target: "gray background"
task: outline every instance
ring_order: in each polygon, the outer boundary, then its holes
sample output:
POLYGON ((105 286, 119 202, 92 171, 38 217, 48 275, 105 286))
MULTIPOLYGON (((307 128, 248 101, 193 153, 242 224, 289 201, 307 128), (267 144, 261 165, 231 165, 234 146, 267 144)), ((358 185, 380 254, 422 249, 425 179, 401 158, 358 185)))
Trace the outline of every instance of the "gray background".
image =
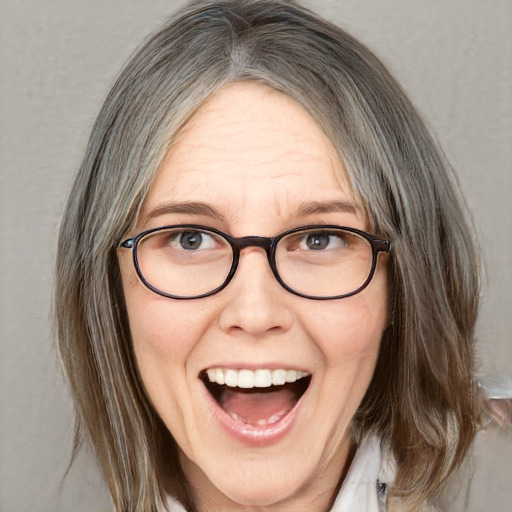
MULTIPOLYGON (((96 511, 112 509, 90 455, 84 452, 60 489, 60 481, 68 461, 72 428, 72 407, 56 362, 51 325, 52 269, 59 216, 96 113, 110 83, 135 46, 181 3, 168 0, 112 0, 89 2, 77 0, 0 0, 0 249, 0 337, 0 509, 5 512, 38 511, 96 511)), ((512 2, 508 0, 338 0, 311 0, 303 2, 360 37, 388 64, 425 117, 458 173, 461 185, 470 206, 483 249, 486 272, 483 307, 478 332, 481 376, 508 373, 512 366, 511 339, 512 159, 511 88, 512 36, 512 2)), ((468 493, 461 495, 451 510, 486 511, 511 510, 512 435, 494 429, 479 436, 473 459, 474 476, 468 493)))

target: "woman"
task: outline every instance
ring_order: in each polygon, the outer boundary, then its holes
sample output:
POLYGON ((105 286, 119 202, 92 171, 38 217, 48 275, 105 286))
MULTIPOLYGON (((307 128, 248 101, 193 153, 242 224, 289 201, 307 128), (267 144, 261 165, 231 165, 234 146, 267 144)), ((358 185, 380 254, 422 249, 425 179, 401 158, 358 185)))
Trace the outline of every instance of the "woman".
POLYGON ((478 276, 475 250, 454 178, 413 107, 377 58, 346 33, 295 4, 278 1, 197 2, 181 12, 140 48, 119 77, 99 114, 64 215, 59 241, 56 302, 60 349, 77 407, 77 446, 86 437, 94 447, 117 510, 237 510, 420 510, 429 506, 468 450, 479 423, 473 386, 473 332, 478 304, 478 276))

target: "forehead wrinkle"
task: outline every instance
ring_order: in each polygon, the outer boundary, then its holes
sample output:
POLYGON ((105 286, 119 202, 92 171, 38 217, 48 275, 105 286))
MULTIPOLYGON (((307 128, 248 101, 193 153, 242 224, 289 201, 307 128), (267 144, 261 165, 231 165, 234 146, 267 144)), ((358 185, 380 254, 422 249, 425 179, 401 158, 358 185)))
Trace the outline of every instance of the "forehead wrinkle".
POLYGON ((277 194, 276 192, 274 195, 274 203, 276 214, 280 217, 282 216, 281 205, 281 203, 277 194))
POLYGON ((228 206, 229 216, 230 220, 233 224, 237 224, 242 222, 243 218, 243 213, 245 209, 245 200, 241 196, 237 202, 231 202, 228 206))
MULTIPOLYGON (((271 165, 283 161, 287 163, 304 163, 321 164, 326 161, 330 167, 334 167, 332 148, 325 148, 326 150, 321 153, 315 153, 314 147, 312 151, 308 151, 308 147, 304 148, 296 146, 291 149, 283 149, 277 155, 273 155, 272 158, 263 159, 267 149, 274 149, 274 144, 269 142, 262 144, 258 144, 251 131, 253 127, 241 129, 237 126, 233 126, 233 129, 228 132, 225 142, 222 146, 209 144, 207 140, 200 143, 196 143, 193 136, 176 142, 171 146, 170 151, 175 155, 182 153, 186 155, 193 153, 198 163, 205 163, 212 164, 211 158, 204 157, 200 158, 201 150, 221 154, 216 163, 222 163, 223 160, 237 161, 245 159, 245 152, 242 153, 242 157, 240 159, 240 148, 236 147, 229 143, 231 139, 230 135, 237 136, 242 132, 247 131, 252 133, 245 151, 253 151, 262 156, 258 163, 262 165, 271 165), (234 155, 236 158, 231 160, 230 155, 234 155)), ((280 130, 275 130, 277 139, 281 134, 280 130)), ((311 145, 315 146, 315 141, 311 140, 311 145)), ((267 134, 272 128, 265 130, 267 134)), ((227 122, 224 126, 231 126, 227 122)))

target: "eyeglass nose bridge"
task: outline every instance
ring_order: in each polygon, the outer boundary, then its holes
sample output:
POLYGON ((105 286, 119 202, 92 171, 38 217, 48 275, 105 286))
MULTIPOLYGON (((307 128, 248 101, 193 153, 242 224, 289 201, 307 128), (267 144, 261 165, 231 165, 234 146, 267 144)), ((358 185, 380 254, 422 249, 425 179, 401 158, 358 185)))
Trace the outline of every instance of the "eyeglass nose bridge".
POLYGON ((276 238, 256 236, 246 236, 241 238, 230 237, 230 241, 234 252, 234 256, 237 266, 240 255, 240 251, 249 247, 258 247, 262 249, 266 252, 267 258, 272 269, 275 272, 273 257, 275 248, 276 238))
POLYGON ((233 266, 227 280, 229 282, 233 277, 238 267, 241 249, 242 250, 249 247, 258 247, 264 250, 267 256, 267 259, 273 273, 279 282, 281 283, 281 279, 278 275, 274 259, 275 252, 276 238, 256 236, 246 236, 241 238, 229 237, 229 238, 233 251, 233 266))
POLYGON ((273 245, 274 238, 255 236, 247 236, 239 238, 232 238, 232 244, 239 250, 249 247, 259 247, 265 250, 266 253, 269 254, 273 245))

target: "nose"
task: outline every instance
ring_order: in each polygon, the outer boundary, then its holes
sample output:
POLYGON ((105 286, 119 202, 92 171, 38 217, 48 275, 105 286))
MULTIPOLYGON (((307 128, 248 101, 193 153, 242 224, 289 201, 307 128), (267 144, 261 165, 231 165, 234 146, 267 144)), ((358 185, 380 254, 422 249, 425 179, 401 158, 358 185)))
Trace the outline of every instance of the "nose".
POLYGON ((221 329, 232 335, 247 335, 258 338, 286 331, 292 326, 293 314, 288 305, 293 298, 278 282, 272 272, 264 250, 256 247, 248 247, 241 251, 239 266, 233 279, 221 293, 225 293, 226 302, 219 319, 221 329))

